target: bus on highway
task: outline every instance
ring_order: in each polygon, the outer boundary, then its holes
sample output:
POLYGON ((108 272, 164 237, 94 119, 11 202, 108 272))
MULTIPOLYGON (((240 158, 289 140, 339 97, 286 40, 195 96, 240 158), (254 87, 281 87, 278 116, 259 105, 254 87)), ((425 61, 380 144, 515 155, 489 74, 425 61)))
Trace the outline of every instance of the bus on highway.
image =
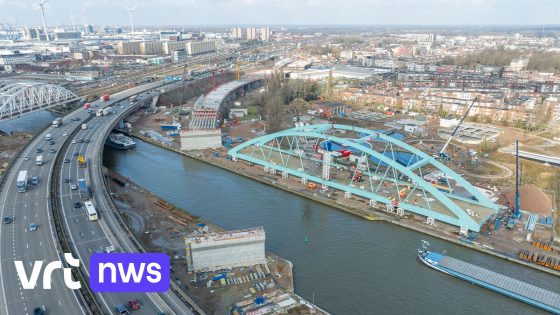
POLYGON ((88 219, 91 221, 95 221, 98 219, 96 210, 95 209, 91 201, 85 201, 84 204, 88 215, 88 219))

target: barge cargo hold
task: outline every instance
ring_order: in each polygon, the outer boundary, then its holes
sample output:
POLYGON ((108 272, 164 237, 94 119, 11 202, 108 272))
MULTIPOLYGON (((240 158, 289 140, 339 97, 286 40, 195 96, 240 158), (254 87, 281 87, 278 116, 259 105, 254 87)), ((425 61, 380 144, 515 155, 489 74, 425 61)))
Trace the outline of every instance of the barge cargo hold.
POLYGON ((455 277, 504 295, 555 314, 560 314, 560 294, 541 288, 483 268, 457 259, 452 257, 429 251, 425 247, 418 250, 418 257, 423 263, 432 268, 455 277))

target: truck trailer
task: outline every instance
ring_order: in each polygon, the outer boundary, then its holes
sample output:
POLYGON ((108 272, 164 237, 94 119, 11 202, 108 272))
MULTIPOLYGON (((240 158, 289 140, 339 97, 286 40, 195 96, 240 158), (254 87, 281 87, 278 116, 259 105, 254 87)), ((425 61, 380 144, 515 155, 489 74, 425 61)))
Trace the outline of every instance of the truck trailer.
POLYGON ((112 113, 113 111, 112 112, 112 107, 107 107, 103 109, 103 115, 106 116, 112 113))
POLYGON ((19 172, 16 183, 18 192, 25 192, 27 191, 28 183, 28 175, 27 170, 23 170, 19 172))
POLYGON ((88 187, 86 179, 79 179, 78 182, 78 186, 80 197, 83 200, 90 200, 91 196, 91 194, 89 186, 88 187))
POLYGON ((100 97, 100 102, 105 102, 109 100, 110 100, 110 95, 108 94, 104 94, 104 95, 100 97))
POLYGON ((54 120, 53 119, 52 125, 54 128, 58 128, 63 122, 61 117, 59 117, 54 120))

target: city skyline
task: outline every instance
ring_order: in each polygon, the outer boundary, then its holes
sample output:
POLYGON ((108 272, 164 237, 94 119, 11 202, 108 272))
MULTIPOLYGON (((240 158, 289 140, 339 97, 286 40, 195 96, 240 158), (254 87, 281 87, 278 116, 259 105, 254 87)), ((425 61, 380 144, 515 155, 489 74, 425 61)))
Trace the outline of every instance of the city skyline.
MULTIPOLYGON (((411 0, 398 0, 389 2, 374 0, 356 0, 346 1, 342 6, 339 1, 329 0, 322 1, 312 0, 301 1, 293 0, 282 1, 276 0, 226 0, 202 1, 198 0, 160 1, 156 4, 145 1, 125 1, 115 3, 108 0, 76 2, 65 0, 50 0, 46 6, 46 19, 48 25, 72 25, 71 13, 74 15, 74 24, 115 25, 128 26, 128 11, 120 5, 132 5, 137 7, 134 12, 134 24, 140 26, 161 25, 325 25, 556 25, 560 23, 556 13, 560 11, 560 2, 549 0, 532 1, 526 0, 516 1, 515 5, 505 0, 482 1, 478 0, 432 0, 419 2, 411 0)), ((0 5, 3 9, 0 13, 0 22, 18 25, 41 25, 41 16, 37 1, 24 1, 0 0, 0 5)))

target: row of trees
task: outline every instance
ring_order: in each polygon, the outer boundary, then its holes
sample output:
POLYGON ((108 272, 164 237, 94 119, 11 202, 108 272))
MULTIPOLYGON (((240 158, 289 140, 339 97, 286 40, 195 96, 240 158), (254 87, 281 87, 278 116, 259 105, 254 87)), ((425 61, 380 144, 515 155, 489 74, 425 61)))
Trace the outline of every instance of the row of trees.
POLYGON ((486 65, 500 66, 504 67, 509 65, 513 59, 520 57, 523 53, 523 51, 506 49, 502 47, 495 49, 486 49, 478 53, 461 56, 454 58, 448 58, 444 60, 444 63, 449 64, 460 65, 458 66, 474 67, 481 64, 486 65))
POLYGON ((297 105, 303 104, 310 100, 316 99, 320 92, 317 83, 303 80, 289 80, 285 81, 283 72, 278 71, 266 80, 266 91, 257 95, 257 99, 252 103, 257 106, 261 105, 260 114, 266 117, 266 124, 267 132, 271 133, 281 130, 284 119, 284 114, 286 111, 286 105, 294 103, 297 105))
POLYGON ((523 56, 523 55, 528 56, 529 60, 527 69, 542 72, 549 72, 560 73, 560 53, 535 51, 506 49, 503 47, 495 48, 486 49, 480 52, 464 56, 460 56, 455 58, 449 57, 443 59, 441 64, 451 64, 473 68, 478 65, 487 65, 504 67, 509 65, 513 59, 523 56))

